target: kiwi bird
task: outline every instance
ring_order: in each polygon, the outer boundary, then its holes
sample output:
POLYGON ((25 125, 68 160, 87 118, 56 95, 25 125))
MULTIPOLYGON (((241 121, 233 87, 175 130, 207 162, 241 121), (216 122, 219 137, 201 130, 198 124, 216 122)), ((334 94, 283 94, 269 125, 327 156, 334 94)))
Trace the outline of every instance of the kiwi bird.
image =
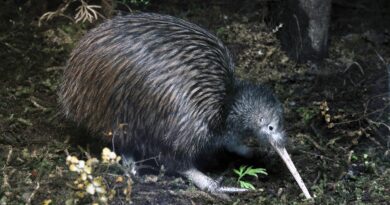
POLYGON ((113 142, 120 153, 129 158, 136 156, 143 158, 159 155, 166 167, 181 173, 201 189, 217 195, 222 195, 229 192, 241 192, 245 189, 223 186, 197 169, 196 161, 203 154, 222 149, 226 149, 244 156, 249 155, 253 150, 244 143, 246 137, 253 136, 264 149, 270 148, 276 150, 290 170, 308 198, 310 195, 287 153, 285 147, 286 137, 283 130, 283 110, 281 104, 270 90, 260 85, 238 80, 234 75, 234 65, 230 52, 217 37, 200 27, 184 20, 169 16, 150 13, 140 13, 114 17, 106 21, 90 31, 81 39, 72 52, 66 66, 59 94, 59 100, 66 116, 95 132, 119 129, 120 125, 126 124, 123 135, 114 136, 113 142))

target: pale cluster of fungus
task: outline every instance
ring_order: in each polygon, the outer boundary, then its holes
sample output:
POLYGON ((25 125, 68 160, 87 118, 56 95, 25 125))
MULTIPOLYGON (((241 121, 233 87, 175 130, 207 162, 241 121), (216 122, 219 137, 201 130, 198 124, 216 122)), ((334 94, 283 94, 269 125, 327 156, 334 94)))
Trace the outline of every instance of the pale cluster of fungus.
POLYGON ((104 148, 102 151, 102 156, 101 156, 103 164, 104 163, 110 163, 108 164, 118 163, 121 159, 121 157, 116 155, 116 153, 111 151, 109 148, 104 148))
MULTIPOLYGON (((104 148, 101 157, 101 162, 96 158, 90 158, 86 161, 79 159, 75 156, 68 155, 66 159, 66 163, 68 166, 70 171, 78 174, 78 177, 73 183, 78 191, 75 192, 76 197, 82 199, 88 195, 92 196, 93 202, 92 204, 96 205, 101 204, 108 204, 109 200, 113 199, 116 193, 114 189, 110 190, 107 187, 102 176, 93 176, 93 170, 97 167, 99 163, 110 165, 117 164, 121 159, 121 157, 117 155, 108 148, 104 148)), ((122 176, 118 176, 114 182, 122 182, 124 181, 122 176)), ((125 195, 129 191, 124 190, 125 195)))
POLYGON ((321 115, 323 116, 328 128, 332 128, 334 127, 334 123, 331 120, 331 115, 329 113, 329 109, 327 101, 323 101, 319 103, 321 104, 320 105, 321 115))

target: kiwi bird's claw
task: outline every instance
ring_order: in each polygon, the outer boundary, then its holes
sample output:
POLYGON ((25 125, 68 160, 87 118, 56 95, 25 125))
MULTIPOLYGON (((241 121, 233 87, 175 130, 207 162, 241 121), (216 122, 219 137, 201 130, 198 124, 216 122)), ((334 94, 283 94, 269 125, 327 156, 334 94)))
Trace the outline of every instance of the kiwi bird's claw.
POLYGON ((221 192, 228 193, 239 193, 248 191, 249 190, 244 188, 230 187, 219 187, 219 191, 221 192))
POLYGON ((239 193, 247 191, 247 189, 232 187, 228 187, 220 186, 221 177, 220 176, 218 180, 214 180, 204 174, 198 170, 193 168, 186 171, 182 172, 182 174, 195 184, 197 187, 204 191, 206 191, 219 198, 226 200, 230 200, 230 197, 226 194, 229 193, 239 193))
POLYGON ((219 184, 217 184, 215 188, 215 186, 210 186, 207 190, 208 192, 217 197, 223 200, 229 201, 231 200, 228 194, 229 193, 239 193, 247 191, 247 189, 232 187, 219 186, 219 184))
POLYGON ((134 158, 130 155, 122 155, 122 164, 126 169, 127 172, 134 176, 138 175, 137 174, 137 168, 135 164, 134 158))

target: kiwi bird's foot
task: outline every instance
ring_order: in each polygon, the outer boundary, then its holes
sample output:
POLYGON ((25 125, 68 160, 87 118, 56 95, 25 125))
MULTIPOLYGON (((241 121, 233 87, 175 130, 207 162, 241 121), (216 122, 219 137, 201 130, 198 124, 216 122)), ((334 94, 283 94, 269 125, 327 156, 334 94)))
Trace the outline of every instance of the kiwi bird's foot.
POLYGON ((122 164, 126 169, 127 172, 134 176, 138 175, 137 174, 137 171, 135 162, 134 158, 130 155, 128 155, 122 154, 122 164))
POLYGON ((228 187, 220 186, 221 177, 220 180, 216 181, 199 171, 199 170, 193 168, 186 171, 182 172, 183 175, 191 181, 200 189, 204 191, 206 191, 222 199, 226 200, 230 200, 230 197, 226 194, 229 193, 238 193, 248 191, 247 189, 232 187, 228 187))

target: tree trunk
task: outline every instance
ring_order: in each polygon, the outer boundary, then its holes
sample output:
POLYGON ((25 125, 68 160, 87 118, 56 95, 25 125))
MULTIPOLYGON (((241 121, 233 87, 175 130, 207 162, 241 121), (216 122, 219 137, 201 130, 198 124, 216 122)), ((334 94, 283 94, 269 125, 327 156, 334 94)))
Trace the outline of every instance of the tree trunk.
POLYGON ((328 55, 328 33, 331 5, 331 0, 287 0, 282 17, 283 27, 279 33, 283 48, 288 54, 292 58, 301 63, 311 63, 318 64, 328 55))

